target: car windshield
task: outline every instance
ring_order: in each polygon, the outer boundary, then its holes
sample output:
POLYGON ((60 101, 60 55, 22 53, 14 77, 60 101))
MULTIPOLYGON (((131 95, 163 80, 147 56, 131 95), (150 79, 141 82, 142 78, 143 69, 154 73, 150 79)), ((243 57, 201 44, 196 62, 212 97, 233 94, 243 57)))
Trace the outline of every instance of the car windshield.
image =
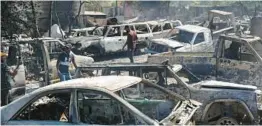
POLYGON ((161 121, 162 120, 166 118, 172 111, 175 107, 176 105, 179 101, 179 99, 174 99, 176 98, 156 87, 149 84, 144 83, 140 82, 142 83, 139 83, 130 87, 122 89, 120 92, 120 93, 124 99, 135 107, 142 112, 151 118, 155 120, 161 121))
POLYGON ((191 42, 194 36, 194 33, 182 30, 179 30, 177 36, 173 38, 170 39, 176 40, 180 42, 189 43, 191 42))
POLYGON ((168 50, 168 46, 159 44, 157 43, 152 42, 149 47, 150 50, 153 51, 160 53, 163 52, 167 52, 168 50))
POLYGON ((262 40, 258 40, 260 41, 255 41, 250 43, 250 44, 255 50, 257 52, 262 59, 262 40))

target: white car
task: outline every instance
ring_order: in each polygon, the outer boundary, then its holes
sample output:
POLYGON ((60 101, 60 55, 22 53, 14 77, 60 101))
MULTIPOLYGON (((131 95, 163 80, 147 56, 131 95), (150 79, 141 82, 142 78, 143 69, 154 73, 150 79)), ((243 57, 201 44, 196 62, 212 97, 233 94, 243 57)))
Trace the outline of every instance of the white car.
POLYGON ((181 96, 155 84, 137 77, 127 76, 102 76, 98 77, 75 79, 54 84, 40 88, 20 98, 5 106, 1 107, 1 124, 10 125, 14 124, 25 125, 44 125, 42 124, 51 125, 57 125, 61 124, 65 125, 72 124, 80 124, 111 125, 182 125, 191 124, 193 115, 199 107, 200 103, 192 100, 188 100, 181 96))

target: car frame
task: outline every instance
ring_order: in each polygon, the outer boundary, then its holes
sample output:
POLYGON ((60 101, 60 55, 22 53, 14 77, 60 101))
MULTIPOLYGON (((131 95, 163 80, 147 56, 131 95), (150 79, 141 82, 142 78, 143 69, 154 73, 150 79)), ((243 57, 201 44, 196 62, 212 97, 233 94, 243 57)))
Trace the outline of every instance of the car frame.
POLYGON ((32 92, 24 96, 5 106, 1 107, 1 124, 39 124, 65 124, 81 124, 79 114, 78 107, 79 99, 77 95, 78 91, 84 90, 90 92, 94 91, 99 92, 106 95, 115 100, 127 109, 138 120, 148 125, 168 124, 179 124, 177 125, 189 124, 194 113, 198 108, 200 104, 199 102, 192 100, 188 101, 179 95, 167 90, 162 87, 149 82, 149 81, 136 77, 126 76, 99 76, 101 77, 84 78, 74 79, 43 87, 32 92), (166 94, 170 97, 179 100, 179 101, 169 115, 159 122, 150 118, 144 114, 136 108, 121 97, 115 92, 121 93, 120 91, 128 87, 130 87, 136 84, 141 84, 140 82, 158 89, 166 94), (69 108, 65 109, 59 121, 37 120, 28 120, 24 121, 18 120, 14 120, 29 106, 40 98, 50 93, 62 92, 64 91, 69 92, 70 98, 69 108), (60 122, 63 114, 68 116, 64 116, 69 123, 64 122, 60 122), (67 109, 68 110, 67 114, 66 113, 67 109))

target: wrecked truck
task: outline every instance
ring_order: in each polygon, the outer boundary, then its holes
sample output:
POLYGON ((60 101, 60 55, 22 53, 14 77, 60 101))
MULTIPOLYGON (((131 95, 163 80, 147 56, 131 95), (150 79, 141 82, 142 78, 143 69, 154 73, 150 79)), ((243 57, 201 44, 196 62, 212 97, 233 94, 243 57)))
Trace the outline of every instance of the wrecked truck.
POLYGON ((261 80, 262 71, 261 67, 262 63, 262 50, 261 52, 262 47, 262 43, 261 38, 256 36, 246 35, 239 36, 234 33, 231 33, 226 35, 221 35, 216 45, 215 52, 213 53, 206 53, 208 52, 202 53, 203 52, 195 53, 186 52, 162 53, 148 56, 148 62, 151 63, 160 63, 160 62, 168 59, 172 64, 180 64, 184 65, 197 76, 202 79, 207 79, 212 78, 218 80, 237 83, 247 85, 252 85, 256 86, 260 89, 262 89, 261 80))
POLYGON ((151 39, 151 40, 147 49, 146 47, 146 52, 152 54, 165 52, 169 51, 176 52, 214 52, 216 43, 220 34, 227 33, 233 30, 233 27, 227 27, 213 32, 208 28, 200 26, 194 25, 183 25, 175 28, 173 32, 169 32, 166 36, 172 36, 168 38, 159 38, 151 39))
POLYGON ((197 52, 201 51, 206 52, 211 52, 215 49, 214 48, 211 32, 210 29, 207 28, 194 25, 182 25, 184 26, 180 26, 176 27, 177 33, 173 36, 169 38, 160 38, 152 39, 147 49, 146 50, 147 53, 151 53, 152 54, 165 52, 169 51, 180 52, 197 52))
MULTIPOLYGON (((262 94, 261 90, 258 90, 256 86, 244 85, 219 81, 211 80, 202 81, 184 66, 176 64, 174 65, 169 65, 168 62, 165 62, 161 64, 135 63, 122 63, 100 64, 96 63, 92 64, 86 64, 83 66, 79 66, 77 70, 78 77, 89 77, 89 75, 85 74, 85 70, 94 70, 94 76, 104 76, 110 75, 125 76, 127 75, 140 77, 170 90, 183 96, 188 99, 193 99, 202 103, 200 107, 193 116, 196 124, 205 124, 213 125, 211 124, 222 125, 259 124, 261 112, 262 94)), ((137 85, 137 88, 143 90, 143 87, 137 85)))
POLYGON ((83 78, 70 80, 51 85, 38 89, 3 107, 1 107, 1 124, 10 125, 14 124, 31 125, 57 125, 61 124, 65 125, 74 124, 87 125, 85 124, 102 125, 188 125, 193 124, 192 116, 199 107, 200 103, 193 100, 187 100, 183 97, 148 81, 138 77, 126 76, 99 76, 101 77, 83 78), (142 85, 144 90, 138 90, 137 85, 142 85))

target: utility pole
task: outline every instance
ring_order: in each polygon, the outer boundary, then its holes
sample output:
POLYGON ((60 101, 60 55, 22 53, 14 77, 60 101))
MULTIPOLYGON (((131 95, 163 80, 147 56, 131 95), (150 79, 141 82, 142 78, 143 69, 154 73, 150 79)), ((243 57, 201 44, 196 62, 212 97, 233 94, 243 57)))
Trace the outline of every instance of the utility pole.
POLYGON ((50 1, 50 5, 49 16, 49 22, 50 20, 49 25, 49 37, 51 37, 51 33, 52 21, 52 17, 53 5, 53 1, 50 1))

